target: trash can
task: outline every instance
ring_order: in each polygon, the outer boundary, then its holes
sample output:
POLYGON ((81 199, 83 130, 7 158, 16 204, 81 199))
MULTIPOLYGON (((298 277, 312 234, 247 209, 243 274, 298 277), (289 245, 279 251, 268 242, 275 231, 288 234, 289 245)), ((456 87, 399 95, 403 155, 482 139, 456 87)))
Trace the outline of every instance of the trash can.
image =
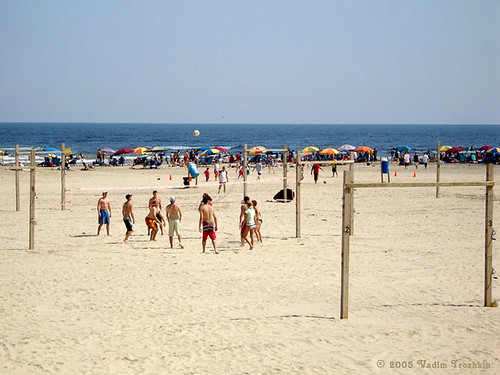
POLYGON ((185 186, 189 186, 190 184, 190 177, 183 177, 183 182, 185 186))
POLYGON ((389 174, 389 161, 385 160, 382 160, 381 167, 382 165, 382 173, 385 174, 389 174))

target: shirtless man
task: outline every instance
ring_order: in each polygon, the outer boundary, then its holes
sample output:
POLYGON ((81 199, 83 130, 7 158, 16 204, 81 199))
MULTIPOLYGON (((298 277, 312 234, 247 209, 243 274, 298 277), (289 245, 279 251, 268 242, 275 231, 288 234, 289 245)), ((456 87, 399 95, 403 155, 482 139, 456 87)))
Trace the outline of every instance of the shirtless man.
POLYGON ((97 235, 99 235, 103 224, 107 225, 106 226, 107 235, 109 236, 110 234, 109 226, 110 222, 111 214, 110 202, 107 196, 108 192, 104 191, 101 198, 99 199, 97 204, 98 218, 98 224, 99 222, 98 228, 97 235))
POLYGON ((132 195, 127 193, 126 197, 126 201, 123 205, 122 210, 123 220, 127 230, 124 242, 128 242, 128 240, 133 231, 133 224, 135 224, 135 220, 133 212, 132 195))
POLYGON ((240 212, 239 223, 241 242, 241 246, 243 247, 245 243, 245 238, 247 234, 245 216, 245 212, 247 208, 247 204, 250 200, 249 196, 244 196, 242 204, 240 208, 240 212))
POLYGON ((156 241, 156 237, 158 230, 158 221, 157 219, 158 209, 156 206, 152 206, 151 205, 149 214, 146 216, 145 220, 146 224, 148 227, 148 232, 151 228, 150 241, 156 241))
POLYGON ((218 254, 216 250, 216 242, 217 220, 213 206, 207 203, 209 202, 208 197, 203 196, 203 204, 199 209, 200 214, 199 225, 199 231, 203 233, 202 242, 203 253, 205 253, 206 241, 209 236, 212 241, 213 248, 215 253, 218 254), (203 232, 201 231, 203 226, 203 232))
MULTIPOLYGON (((150 210, 153 205, 157 208, 157 217, 158 225, 161 231, 162 236, 164 234, 164 230, 163 229, 165 221, 163 216, 161 212, 162 206, 161 198, 158 196, 158 192, 156 191, 157 190, 153 191, 153 197, 150 198, 148 206, 150 210)), ((148 229, 148 234, 150 234, 150 229, 148 229)))
POLYGON ((170 200, 170 204, 166 208, 166 212, 167 218, 169 225, 169 239, 171 248, 173 248, 173 238, 174 232, 178 235, 179 245, 182 249, 184 248, 181 241, 180 228, 180 224, 182 220, 182 214, 181 210, 179 206, 175 204, 175 197, 171 195, 170 200))

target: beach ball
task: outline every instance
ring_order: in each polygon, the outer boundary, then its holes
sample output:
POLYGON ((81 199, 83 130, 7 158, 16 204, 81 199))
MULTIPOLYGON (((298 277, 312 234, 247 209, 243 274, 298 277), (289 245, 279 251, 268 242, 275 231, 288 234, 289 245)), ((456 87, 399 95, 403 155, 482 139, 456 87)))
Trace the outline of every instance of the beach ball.
POLYGON ((198 137, 200 135, 200 131, 198 130, 194 130, 193 132, 193 136, 198 137))

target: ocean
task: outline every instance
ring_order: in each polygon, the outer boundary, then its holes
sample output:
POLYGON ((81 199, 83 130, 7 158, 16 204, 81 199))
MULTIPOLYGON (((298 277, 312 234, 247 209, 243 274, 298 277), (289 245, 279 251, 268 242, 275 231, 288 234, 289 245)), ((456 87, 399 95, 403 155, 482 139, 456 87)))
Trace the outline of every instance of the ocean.
POLYGON ((358 146, 364 145, 377 149, 380 156, 390 155, 390 150, 394 147, 407 145, 418 151, 436 150, 437 141, 444 145, 479 148, 484 145, 500 146, 500 125, 361 125, 269 124, 182 124, 68 123, 0 123, 0 150, 12 153, 17 143, 24 150, 32 148, 54 147, 59 149, 62 142, 75 153, 81 153, 90 158, 95 157, 97 149, 108 147, 113 149, 158 146, 174 151, 196 148, 222 146, 232 153, 241 152, 245 143, 250 147, 259 145, 268 148, 282 148, 285 143, 291 149, 297 150, 309 146, 315 146, 320 148, 337 147, 343 144, 358 146), (196 129, 201 132, 197 138, 192 134, 196 129))

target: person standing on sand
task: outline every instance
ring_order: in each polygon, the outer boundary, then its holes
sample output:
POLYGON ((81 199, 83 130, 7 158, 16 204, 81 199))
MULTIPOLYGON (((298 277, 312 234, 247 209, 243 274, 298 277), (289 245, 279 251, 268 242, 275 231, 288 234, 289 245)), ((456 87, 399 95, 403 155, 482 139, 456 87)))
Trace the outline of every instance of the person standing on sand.
POLYGON ((252 204, 255 211, 255 225, 256 223, 255 233, 257 241, 258 242, 262 243, 262 238, 261 231, 260 231, 263 220, 262 219, 260 210, 257 207, 258 202, 256 200, 252 200, 252 204))
POLYGON ((159 226, 157 219, 158 209, 156 206, 152 206, 151 205, 149 214, 146 216, 145 221, 148 228, 148 233, 150 229, 151 230, 150 235, 150 241, 156 241, 156 237, 158 230, 158 224, 159 226))
MULTIPOLYGON (((153 191, 153 195, 150 199, 148 208, 149 206, 150 210, 153 205, 157 208, 157 221, 162 235, 164 234, 164 230, 163 229, 165 222, 164 218, 161 212, 162 206, 161 198, 158 196, 158 192, 155 190, 153 191)), ((150 230, 148 228, 148 235, 150 234, 150 230)))
POLYGON ((226 170, 224 166, 220 172, 219 177, 219 188, 218 193, 220 193, 222 185, 224 188, 224 193, 226 193, 226 184, 228 181, 228 175, 226 170))
POLYGON ((332 173, 333 177, 337 176, 338 178, 337 166, 336 161, 334 158, 332 161, 332 166, 331 164, 332 169, 332 173))
POLYGON ((213 245, 214 251, 217 255, 216 243, 217 220, 213 206, 207 203, 209 202, 208 197, 204 195, 203 197, 202 204, 199 209, 200 214, 199 225, 199 231, 203 233, 202 236, 202 253, 205 253, 206 243, 208 237, 210 237, 213 245))
POLYGON ((256 212, 251 201, 248 201, 245 206, 246 208, 244 212, 244 218, 246 225, 245 229, 245 233, 243 234, 245 241, 249 244, 250 248, 250 250, 252 250, 254 246, 254 237, 256 226, 256 221, 255 223, 256 216, 256 212), (246 237, 249 232, 250 234, 250 240, 246 237))
POLYGON ((319 175, 319 171, 322 170, 321 166, 319 164, 315 163, 314 165, 313 163, 311 170, 311 174, 315 173, 314 174, 314 182, 317 183, 319 175))
POLYGON ((205 179, 206 177, 206 182, 208 182, 210 178, 210 173, 209 168, 205 168, 207 169, 204 171, 205 179))
POLYGON ((250 198, 248 196, 244 196, 242 204, 240 207, 239 227, 240 231, 241 246, 244 246, 245 238, 248 232, 246 230, 246 223, 244 215, 245 215, 245 211, 247 208, 247 203, 250 202, 250 198))
POLYGON ((409 164, 410 166, 411 157, 410 159, 410 154, 406 151, 404 155, 404 165, 405 169, 408 169, 409 164))
POLYGON ((171 195, 170 200, 170 204, 166 208, 167 220, 169 224, 169 239, 171 248, 173 248, 173 238, 174 232, 178 235, 179 245, 183 250, 184 246, 182 244, 180 232, 180 224, 182 220, 182 214, 181 210, 179 206, 175 204, 175 197, 171 195))
POLYGON ((260 180, 262 172, 262 169, 263 167, 260 161, 260 159, 255 165, 253 169, 257 171, 258 176, 257 179, 260 180))
POLYGON ((217 181, 219 178, 220 165, 218 160, 217 160, 214 165, 214 179, 217 181))
POLYGON ((135 220, 133 212, 132 195, 130 194, 125 195, 126 201, 123 205, 122 210, 123 220, 127 230, 124 242, 128 242, 128 240, 133 231, 133 224, 135 224, 135 220))
POLYGON ((427 167, 429 159, 429 155, 427 153, 423 155, 422 160, 422 161, 424 165, 425 169, 427 169, 427 167))
POLYGON ((98 217, 98 224, 99 222, 97 234, 99 236, 103 224, 107 225, 106 226, 107 235, 110 236, 110 229, 109 229, 111 214, 110 202, 107 196, 108 192, 103 190, 102 197, 98 201, 97 205, 98 217))

